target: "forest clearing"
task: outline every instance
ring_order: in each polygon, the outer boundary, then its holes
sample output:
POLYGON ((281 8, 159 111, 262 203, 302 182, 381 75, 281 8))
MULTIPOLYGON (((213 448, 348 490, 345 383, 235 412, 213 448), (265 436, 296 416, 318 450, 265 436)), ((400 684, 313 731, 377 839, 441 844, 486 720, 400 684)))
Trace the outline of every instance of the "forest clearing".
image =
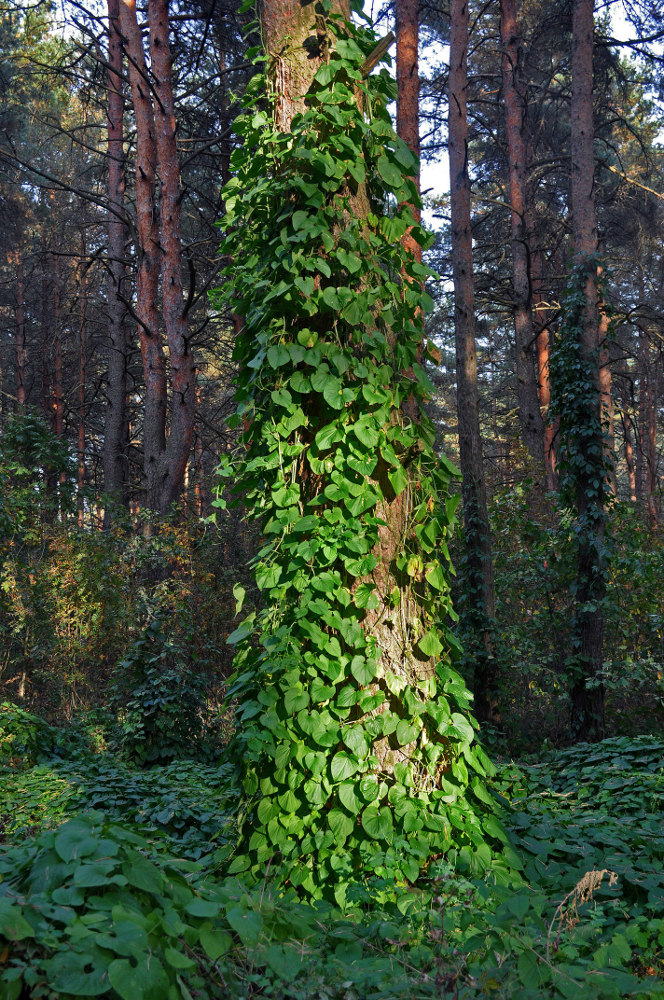
POLYGON ((358 0, 196 0, 0 1, 0 183, 3 197, 0 380, 0 999, 102 997, 126 1000, 420 1000, 664 998, 664 540, 662 524, 662 14, 647 0, 626 0, 598 10, 590 0, 365 4, 358 0), (422 193, 420 160, 437 182, 422 193))

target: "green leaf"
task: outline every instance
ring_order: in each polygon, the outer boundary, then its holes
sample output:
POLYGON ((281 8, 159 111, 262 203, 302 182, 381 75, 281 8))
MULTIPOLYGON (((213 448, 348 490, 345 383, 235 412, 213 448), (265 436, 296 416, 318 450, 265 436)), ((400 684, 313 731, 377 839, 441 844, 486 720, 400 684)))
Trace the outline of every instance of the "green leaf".
POLYGON ((362 825, 366 832, 372 839, 390 841, 393 835, 393 819, 391 810, 388 806, 380 807, 373 805, 368 805, 362 814, 361 820, 362 825))
POLYGON ((421 730, 419 726, 402 719, 397 725, 396 732, 397 740, 401 746, 405 746, 416 740, 421 730))
POLYGON ((353 818, 343 811, 339 809, 332 809, 328 814, 328 823, 337 844, 341 844, 345 841, 352 831, 355 824, 353 818))
POLYGON ((377 666, 375 661, 356 654, 353 658, 350 665, 351 672, 360 685, 365 686, 371 683, 375 676, 377 666))
POLYGON ((232 928, 238 935, 243 944, 248 947, 255 947, 258 942, 263 926, 263 919, 260 912, 253 910, 247 910, 241 907, 235 907, 228 910, 226 917, 228 922, 232 928))
POLYGON ((8 903, 6 899, 0 899, 0 935, 10 941, 18 941, 36 936, 34 930, 21 914, 20 906, 8 903))
POLYGON ((399 466, 390 470, 387 475, 396 496, 401 494, 408 484, 408 476, 402 467, 399 466))
POLYGON ((355 725, 342 731, 342 737, 345 745, 359 758, 365 757, 369 750, 369 746, 363 729, 361 725, 355 725))
POLYGON ((384 154, 378 158, 377 165, 378 172, 388 188, 395 190, 401 189, 404 179, 398 167, 393 164, 384 154))
POLYGON ((326 380, 323 390, 323 394, 324 398, 329 405, 336 409, 342 409, 344 405, 344 400, 343 389, 341 380, 331 375, 326 380))
POLYGON ((431 630, 420 638, 417 644, 418 648, 426 657, 437 656, 442 652, 443 647, 439 640, 435 630, 431 630))
POLYGON ((108 973, 110 984, 123 1000, 164 1000, 168 992, 169 985, 167 976, 161 963, 154 955, 140 956, 135 967, 128 959, 122 958, 111 962, 108 968, 108 973))
POLYGON ((357 794, 355 783, 351 782, 345 782, 338 786, 338 794, 342 805, 354 815, 358 814, 363 804, 357 794))
POLYGON ((280 344, 281 345, 272 345, 267 352, 267 361, 274 370, 289 363, 290 357, 289 353, 286 347, 280 344))
POLYGON ((200 942, 207 956, 214 962, 229 951, 232 946, 232 937, 228 932, 221 930, 205 928, 200 931, 200 942))
POLYGON ((358 764, 349 757, 350 756, 341 750, 333 757, 330 765, 332 778, 336 782, 341 782, 353 776, 356 772, 358 768, 358 764))

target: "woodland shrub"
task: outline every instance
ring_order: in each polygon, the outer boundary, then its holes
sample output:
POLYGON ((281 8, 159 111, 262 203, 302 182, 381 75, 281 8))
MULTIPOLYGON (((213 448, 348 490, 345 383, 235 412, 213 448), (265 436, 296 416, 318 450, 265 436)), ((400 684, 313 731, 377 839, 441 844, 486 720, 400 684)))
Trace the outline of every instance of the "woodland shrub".
POLYGON ((155 616, 165 616, 173 643, 178 643, 188 664, 211 682, 207 693, 215 704, 230 664, 224 640, 230 631, 231 586, 236 576, 225 563, 227 546, 221 529, 194 522, 164 522, 147 538, 140 523, 118 516, 109 532, 99 532, 94 524, 78 526, 68 455, 62 444, 38 418, 29 416, 12 420, 4 431, 0 461, 0 677, 4 696, 53 719, 65 718, 105 703, 107 686, 114 667, 127 657, 155 616))
MULTIPOLYGON (((568 741, 569 705, 565 663, 570 650, 576 574, 572 514, 548 497, 535 510, 528 482, 495 497, 491 510, 496 571, 497 633, 503 691, 503 719, 511 751, 539 747, 544 737, 557 744, 568 741)), ((610 508, 608 526, 612 554, 603 603, 605 620, 604 665, 607 727, 611 734, 659 731, 664 720, 664 619, 661 601, 661 581, 664 577, 664 539, 647 524, 644 512, 630 502, 614 501, 610 508)))

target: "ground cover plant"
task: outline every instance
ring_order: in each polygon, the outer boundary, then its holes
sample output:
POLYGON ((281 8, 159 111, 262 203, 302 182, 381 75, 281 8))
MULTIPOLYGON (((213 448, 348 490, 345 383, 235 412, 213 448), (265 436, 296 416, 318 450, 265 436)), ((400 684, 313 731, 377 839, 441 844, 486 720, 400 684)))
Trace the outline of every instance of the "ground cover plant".
POLYGON ((145 998, 170 997, 279 997, 285 1000, 370 1000, 393 997, 604 998, 664 996, 664 828, 661 821, 664 799, 663 742, 653 737, 619 738, 550 753, 538 762, 501 765, 492 787, 504 801, 504 821, 524 862, 524 879, 505 886, 490 878, 462 876, 447 863, 433 861, 415 884, 395 885, 393 877, 358 879, 342 910, 329 901, 307 904, 269 875, 252 887, 224 874, 225 845, 235 840, 235 803, 227 799, 228 771, 206 765, 160 765, 147 772, 107 751, 101 754, 81 746, 80 737, 35 740, 25 761, 15 757, 17 731, 37 722, 7 709, 2 715, 3 765, 0 816, 4 843, 0 863, 0 996, 145 998))

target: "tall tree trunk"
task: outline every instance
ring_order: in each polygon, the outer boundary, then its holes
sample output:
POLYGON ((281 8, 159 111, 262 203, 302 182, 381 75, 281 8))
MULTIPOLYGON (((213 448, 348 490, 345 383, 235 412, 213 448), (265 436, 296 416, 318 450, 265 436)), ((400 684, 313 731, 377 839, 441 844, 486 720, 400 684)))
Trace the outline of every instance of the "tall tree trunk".
POLYGON ((61 284, 60 265, 57 257, 54 253, 52 257, 53 279, 53 317, 54 351, 53 390, 53 428, 57 436, 61 438, 64 433, 64 396, 63 373, 63 353, 61 329, 61 284))
POLYGON ((646 494, 649 518, 651 528, 655 529, 658 524, 658 509, 656 499, 656 487, 657 483, 656 466, 657 389, 658 381, 658 357, 653 363, 651 347, 648 343, 647 390, 646 402, 647 418, 646 455, 646 494))
MULTIPOLYGON (((108 195, 109 209, 107 228, 108 250, 107 274, 108 360, 107 389, 108 406, 105 424, 103 453, 104 490, 119 506, 126 507, 128 502, 129 471, 128 466, 127 377, 130 344, 126 324, 126 308, 125 304, 127 227, 125 221, 125 205, 124 104, 122 89, 122 46, 120 34, 120 0, 107 0, 109 31, 108 45, 107 88, 108 195)), ((110 528, 112 512, 111 504, 105 504, 104 525, 106 529, 110 528)))
POLYGON ((84 517, 85 459, 86 419, 85 394, 86 384, 86 362, 87 340, 86 317, 87 285, 87 251, 85 233, 84 228, 81 233, 81 251, 79 289, 79 356, 77 453, 78 465, 77 488, 78 518, 79 527, 83 527, 84 517))
POLYGON ((135 0, 120 0, 120 26, 124 40, 136 125, 136 168, 135 175, 136 197, 138 271, 136 285, 136 312, 145 383, 145 399, 143 429, 144 467, 148 509, 161 510, 161 469, 166 437, 167 390, 166 365, 161 338, 161 320, 159 307, 159 231, 156 198, 156 171, 157 155, 154 114, 141 31, 137 21, 135 0))
POLYGON ((52 255, 49 246, 46 222, 42 226, 40 256, 41 280, 40 322, 41 328, 41 343, 40 347, 42 408, 45 419, 50 426, 53 420, 53 414, 51 392, 51 346, 53 319, 53 290, 52 255))
POLYGON ((482 638, 478 646, 475 674, 476 715, 482 720, 498 719, 498 689, 493 647, 493 620, 496 615, 492 556, 480 431, 475 330, 475 316, 469 174, 468 170, 467 63, 469 20, 467 0, 452 0, 450 14, 449 135, 452 246, 457 384, 457 403, 468 582, 471 625, 482 638))
POLYGON ((574 258, 585 276, 585 298, 579 332, 579 353, 585 369, 592 374, 592 389, 588 404, 592 425, 600 428, 598 441, 596 431, 583 437, 582 453, 588 457, 584 467, 577 472, 577 502, 580 527, 578 534, 577 597, 579 609, 576 620, 578 648, 576 676, 572 689, 572 727, 579 737, 592 740, 601 738, 604 731, 604 689, 600 680, 602 667, 604 572, 604 491, 601 479, 596 483, 596 455, 604 453, 604 443, 601 433, 601 415, 602 401, 599 366, 600 342, 600 309, 596 255, 598 246, 594 186, 593 62, 594 0, 573 0, 571 136, 571 197, 574 258))
POLYGON ((555 491, 558 486, 558 478, 556 470, 556 455, 555 451, 556 423, 551 420, 549 413, 551 401, 550 352, 551 339, 546 317, 549 311, 545 304, 543 294, 543 270, 542 251, 535 248, 532 257, 532 266, 534 307, 536 311, 538 332, 537 337, 538 384, 539 402, 544 424, 543 449, 546 488, 549 493, 555 491))
POLYGON ((23 414, 26 406, 26 381, 27 375, 26 368, 27 356, 25 310, 25 281, 23 259, 19 251, 16 258, 16 331, 15 340, 16 362, 16 404, 18 413, 23 414))
MULTIPOLYGON (((397 102, 396 131, 418 158, 419 163, 420 146, 419 131, 419 74, 418 53, 419 31, 419 0, 395 0, 397 102)), ((420 263, 422 256, 421 246, 412 237, 409 230, 403 237, 403 245, 414 257, 420 263)), ((418 224, 421 220, 421 208, 416 204, 411 206, 414 219, 418 224)), ((420 186, 419 169, 417 175, 414 179, 419 194, 420 186)))
POLYGON ((192 444, 194 422, 195 370, 189 342, 188 322, 184 312, 182 273, 181 213, 180 209, 182 194, 175 136, 176 128, 172 82, 172 62, 169 44, 168 0, 148 0, 151 66, 155 95, 154 106, 158 171, 160 187, 160 238, 163 314, 169 352, 171 387, 170 425, 167 444, 161 464, 159 491, 159 509, 165 513, 181 492, 192 444))
POLYGON ((623 433, 625 453, 625 461, 627 473, 629 496, 632 502, 637 501, 636 488, 636 481, 633 444, 632 439, 632 426, 629 414, 622 407, 621 412, 621 421, 623 429, 623 433))
MULTIPOLYGON (((501 0, 502 82, 506 126, 510 204, 511 210, 511 242, 514 304, 513 311, 518 406, 524 444, 541 469, 544 443, 544 428, 538 395, 538 376, 535 333, 532 315, 532 287, 529 260, 528 232, 526 223, 527 213, 526 171, 527 147, 525 132, 527 105, 521 68, 521 49, 517 25, 515 0, 501 0)), ((540 478, 544 479, 544 471, 542 467, 540 478)))

